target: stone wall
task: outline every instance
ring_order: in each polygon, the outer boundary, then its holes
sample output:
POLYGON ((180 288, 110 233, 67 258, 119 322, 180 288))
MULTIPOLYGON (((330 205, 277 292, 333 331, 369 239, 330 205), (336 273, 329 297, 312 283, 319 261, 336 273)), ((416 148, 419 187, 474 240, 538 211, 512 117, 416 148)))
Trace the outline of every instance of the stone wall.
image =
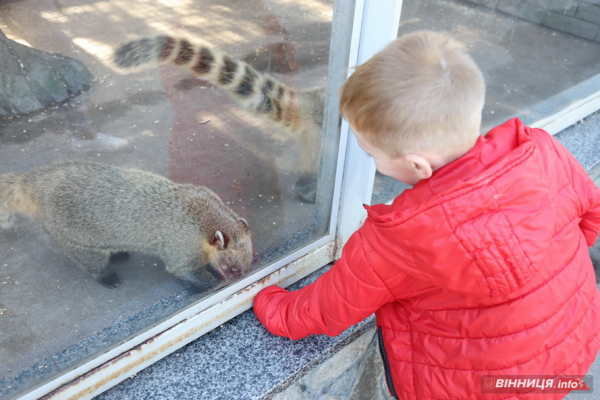
POLYGON ((592 41, 600 42, 600 0, 467 0, 473 3, 479 4, 491 9, 497 10, 552 29, 563 32, 592 41))

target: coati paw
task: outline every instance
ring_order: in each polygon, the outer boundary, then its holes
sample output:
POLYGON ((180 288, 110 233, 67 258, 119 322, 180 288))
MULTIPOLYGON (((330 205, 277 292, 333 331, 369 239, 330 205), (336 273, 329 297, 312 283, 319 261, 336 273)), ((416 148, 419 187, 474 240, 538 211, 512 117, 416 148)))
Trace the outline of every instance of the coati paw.
POLYGON ((124 263, 128 261, 130 257, 130 253, 126 252, 117 252, 111 254, 109 262, 117 264, 124 263))
POLYGON ((98 280, 99 283, 108 288, 115 288, 119 286, 120 284, 120 280, 117 274, 113 272, 114 273, 109 273, 104 275, 100 278, 98 280))
POLYGON ((316 199, 316 193, 317 179, 316 174, 312 173, 305 173, 300 176, 294 185, 293 189, 296 195, 302 200, 306 202, 311 204, 315 203, 316 199))

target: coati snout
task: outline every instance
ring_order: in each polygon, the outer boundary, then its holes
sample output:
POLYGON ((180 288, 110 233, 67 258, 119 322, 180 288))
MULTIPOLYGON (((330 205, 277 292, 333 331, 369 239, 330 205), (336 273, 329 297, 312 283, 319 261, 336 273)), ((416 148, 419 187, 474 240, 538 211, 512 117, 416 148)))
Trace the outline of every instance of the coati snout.
MULTIPOLYGON (((207 253, 210 266, 219 274, 222 282, 228 283, 236 280, 242 277, 249 269, 253 259, 250 235, 246 235, 238 231, 232 234, 225 231, 216 231, 208 243, 213 248, 205 252, 207 253)), ((247 221, 242 218, 238 218, 237 227, 249 233, 249 227, 247 221)))

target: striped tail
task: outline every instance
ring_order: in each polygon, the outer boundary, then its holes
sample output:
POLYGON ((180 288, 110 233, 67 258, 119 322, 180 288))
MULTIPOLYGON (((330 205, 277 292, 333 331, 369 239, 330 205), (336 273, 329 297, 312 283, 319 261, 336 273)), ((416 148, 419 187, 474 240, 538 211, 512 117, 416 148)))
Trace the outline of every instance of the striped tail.
POLYGON ((299 92, 287 86, 269 75, 259 72, 245 62, 234 58, 225 53, 190 41, 184 38, 176 38, 168 36, 158 36, 151 38, 143 38, 131 41, 118 48, 114 54, 114 62, 120 69, 129 69, 144 65, 159 63, 169 63, 189 69, 196 76, 228 91, 244 108, 253 113, 263 116, 295 133, 300 133, 306 121, 302 121, 301 110, 302 105, 298 98, 299 92))

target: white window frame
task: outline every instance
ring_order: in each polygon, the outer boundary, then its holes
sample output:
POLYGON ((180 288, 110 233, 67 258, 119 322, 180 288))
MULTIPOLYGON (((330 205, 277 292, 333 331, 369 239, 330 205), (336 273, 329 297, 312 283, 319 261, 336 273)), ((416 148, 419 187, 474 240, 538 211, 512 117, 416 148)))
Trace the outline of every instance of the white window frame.
MULTIPOLYGON (((361 150, 351 133, 347 121, 342 121, 329 233, 320 239, 213 295, 182 310, 156 326, 79 366, 66 371, 57 377, 21 395, 19 399, 36 399, 46 395, 51 399, 76 398, 92 398, 243 312, 251 308, 254 296, 263 288, 271 285, 288 286, 328 263, 340 257, 342 247, 364 221, 366 214, 362 204, 370 204, 375 173, 375 166, 371 158, 361 150)), ((349 75, 355 65, 360 65, 397 36, 403 0, 355 0, 348 66, 349 75)), ((580 99, 548 116, 535 121, 530 125, 544 128, 553 134, 600 109, 600 90, 582 95, 580 99)), ((600 74, 591 80, 600 88, 600 74)), ((579 86, 588 87, 586 81, 571 90, 582 90, 579 86)))
POLYGON ((528 113, 534 117, 523 117, 524 122, 530 126, 543 129, 553 135, 572 125, 576 122, 595 112, 600 109, 600 73, 554 96, 539 103, 528 113), (528 121, 527 118, 532 120, 528 121))

